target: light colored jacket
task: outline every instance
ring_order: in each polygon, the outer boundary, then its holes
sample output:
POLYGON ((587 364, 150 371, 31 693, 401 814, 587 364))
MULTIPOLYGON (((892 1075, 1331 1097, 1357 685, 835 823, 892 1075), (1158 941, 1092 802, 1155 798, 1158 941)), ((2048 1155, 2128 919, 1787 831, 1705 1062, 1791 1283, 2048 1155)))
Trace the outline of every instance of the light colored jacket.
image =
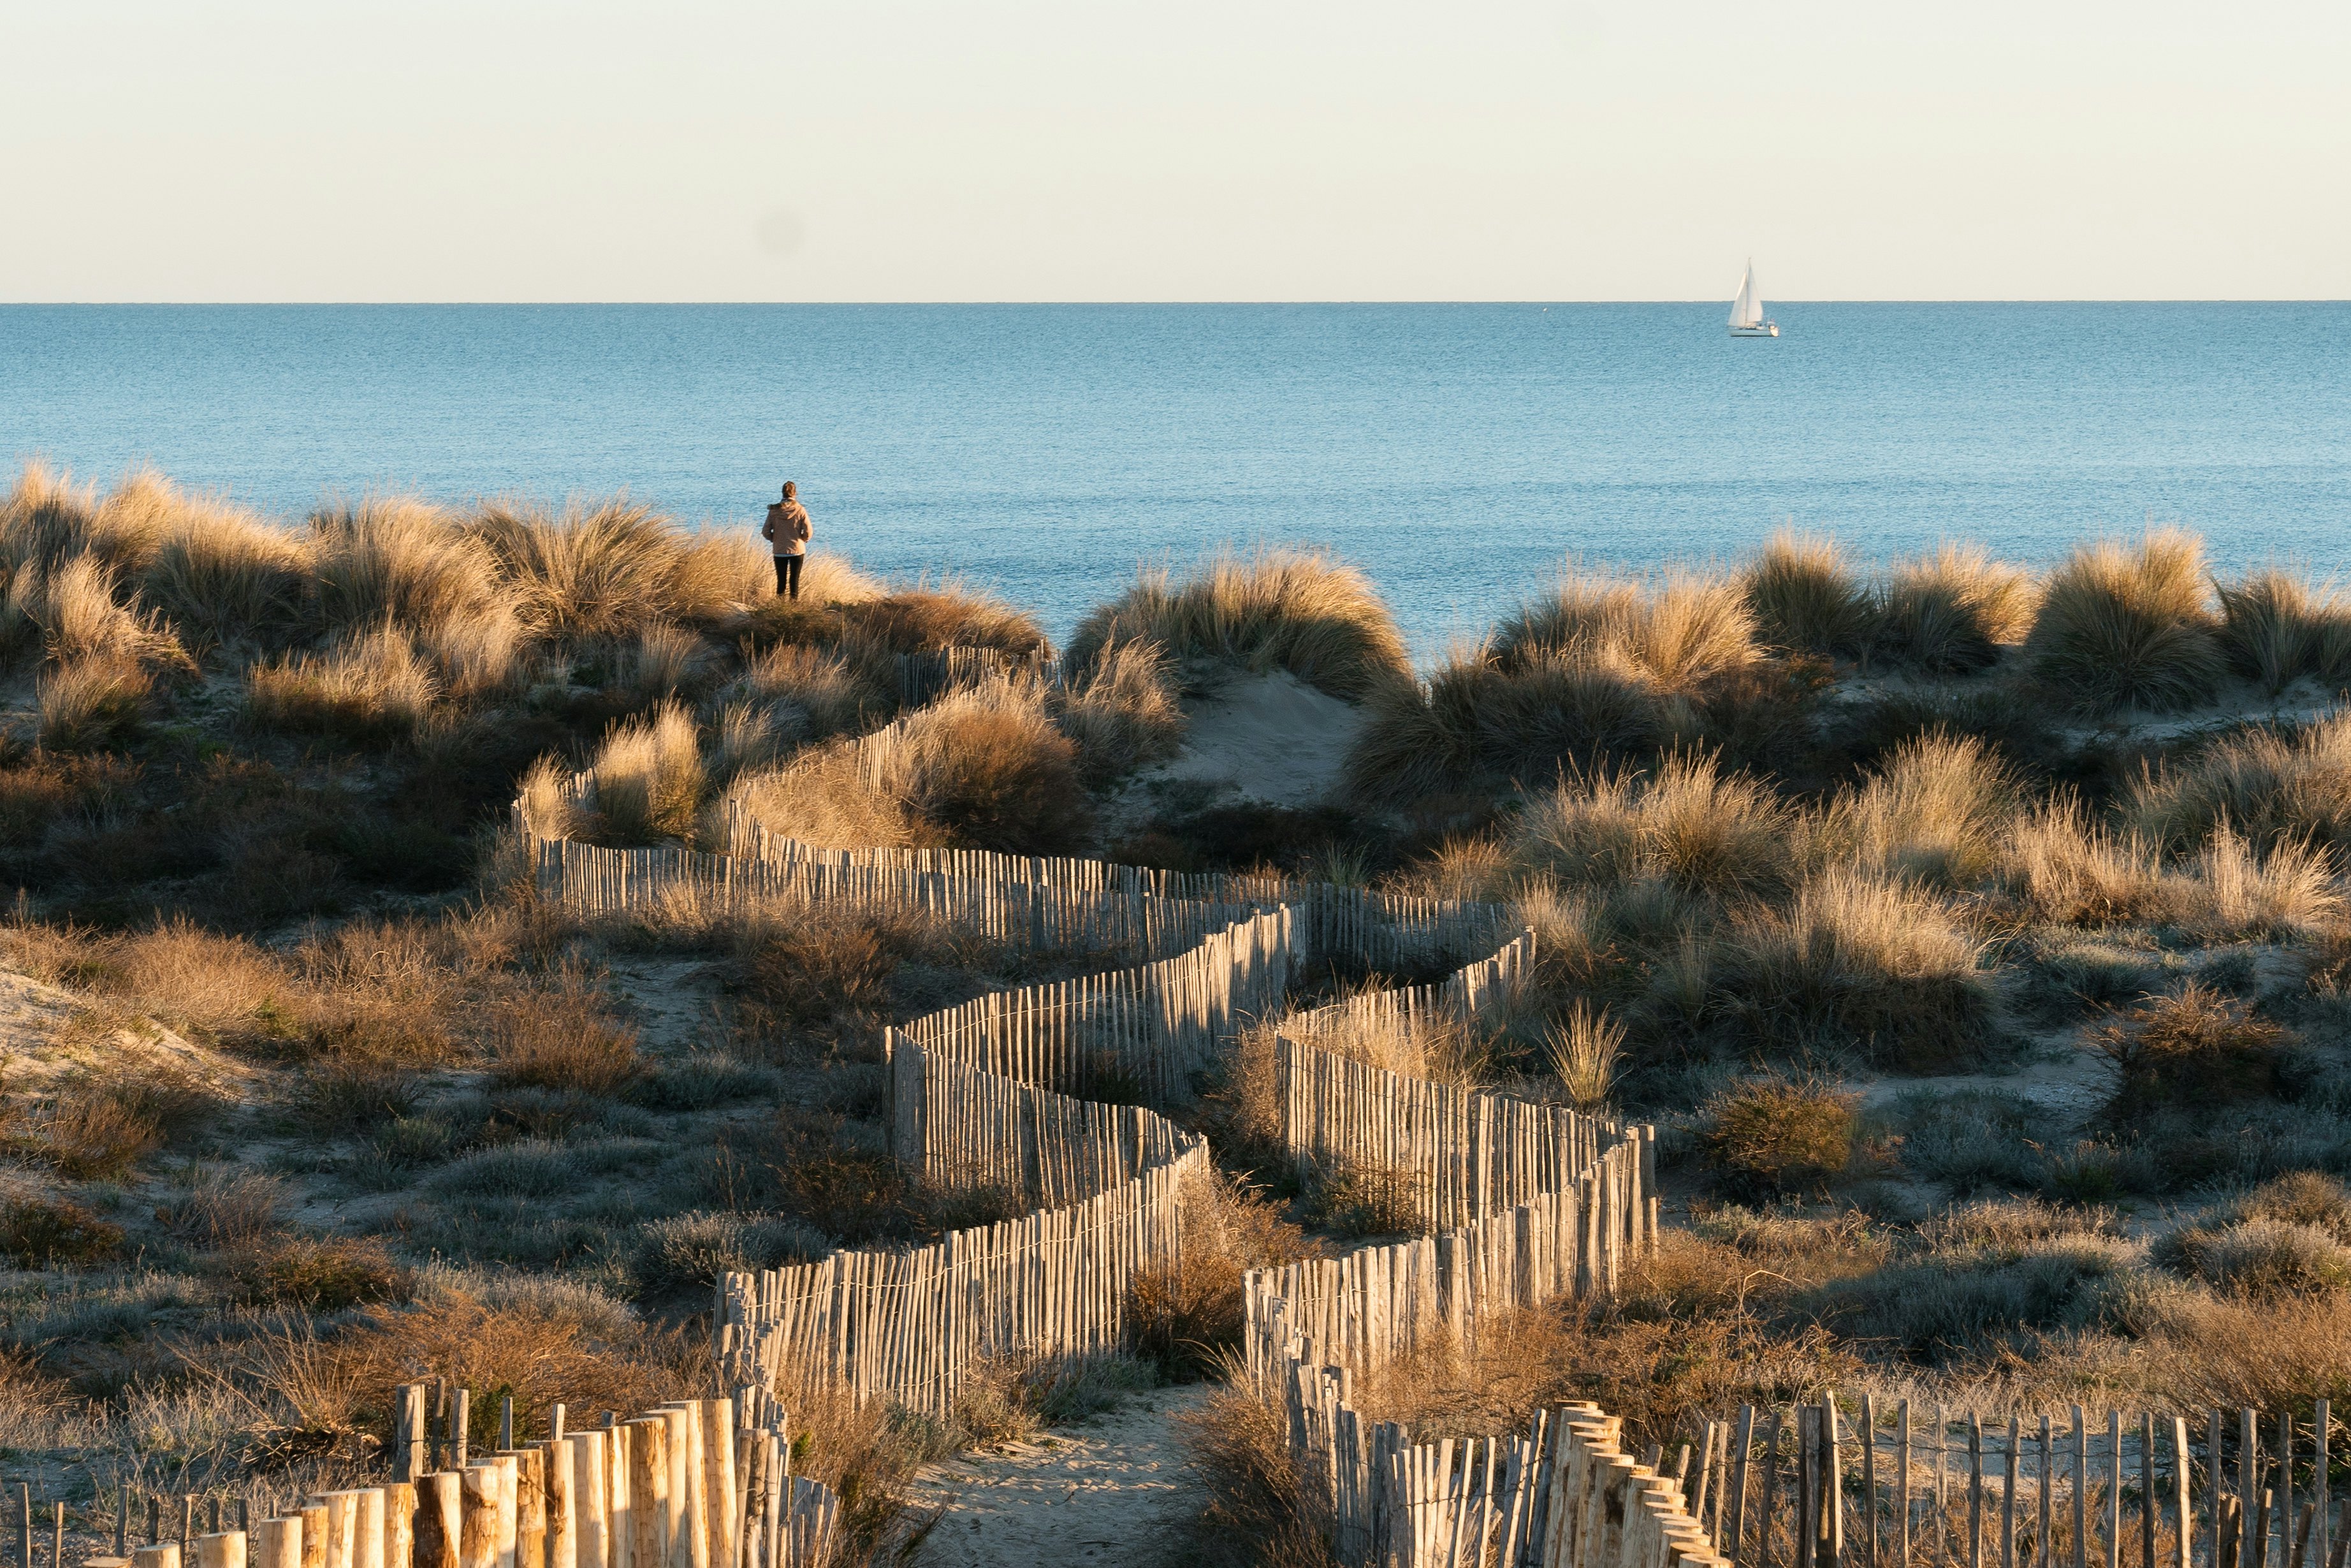
POLYGON ((805 554, 807 543, 812 537, 812 524, 808 510, 796 500, 769 504, 762 536, 772 541, 773 553, 777 556, 798 556, 805 554))

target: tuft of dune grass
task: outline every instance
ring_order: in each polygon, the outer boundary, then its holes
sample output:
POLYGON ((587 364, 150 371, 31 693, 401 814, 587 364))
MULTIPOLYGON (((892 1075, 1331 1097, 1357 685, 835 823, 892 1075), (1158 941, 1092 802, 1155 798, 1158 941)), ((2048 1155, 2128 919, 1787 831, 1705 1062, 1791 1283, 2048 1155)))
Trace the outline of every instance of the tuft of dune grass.
POLYGON ((1843 548, 1833 539, 1787 528, 1776 532, 1740 576, 1742 590, 1761 639, 1769 645, 1790 652, 1853 657, 1868 651, 1877 631, 1877 612, 1869 594, 1854 575, 1843 548))
POLYGON ((1933 555, 1898 563, 1891 570, 1882 591, 1877 628, 1877 652, 1895 664, 1935 674, 1966 674, 1988 668, 1998 661, 2001 646, 2022 641, 2031 626, 2036 598, 2030 578, 2022 570, 1994 561, 1981 547, 1946 542, 1933 555))
POLYGON ((1943 904, 1916 886, 1835 866, 1807 883, 1783 906, 1751 905, 1739 914, 1726 940, 1727 1004, 1759 1042, 1791 1054, 1846 1048, 1878 1066, 1911 1072, 1948 1071, 1976 1065, 1992 1042, 1995 1009, 1991 977, 1981 967, 1983 943, 1961 928, 1943 904))
POLYGON ((36 685, 37 730, 41 745, 54 751, 71 752, 105 749, 132 736, 143 721, 154 685, 147 672, 134 664, 102 657, 60 662, 44 669, 36 685))
POLYGON ((2221 614, 2219 639, 2231 671, 2274 695, 2299 678, 2310 676, 2333 685, 2351 678, 2351 607, 2331 584, 2315 590, 2299 577, 2273 567, 2217 588, 2221 614))
POLYGON ((527 501, 496 501, 482 507, 467 527, 467 532, 486 546, 510 588, 517 618, 538 635, 559 637, 618 637, 631 634, 675 612, 675 589, 686 551, 685 539, 671 521, 650 507, 621 497, 592 504, 575 501, 558 511, 527 501))
POLYGON ((1126 642, 1103 650, 1053 706, 1054 722, 1077 746, 1081 772, 1089 783, 1099 786, 1146 764, 1174 756, 1180 745, 1186 726, 1168 659, 1155 643, 1126 642))
POLYGON ((1119 599, 1091 612, 1079 624, 1066 653, 1071 669, 1083 672, 1112 645, 1133 642, 1152 642, 1176 661, 1221 660, 1260 674, 1280 668, 1335 696, 1352 701, 1411 680, 1409 654, 1393 617, 1366 576, 1320 550, 1265 547, 1246 557, 1223 550, 1179 580, 1165 569, 1148 570, 1119 599))
POLYGON ((2094 712, 2129 707, 2156 712, 2172 711, 2208 700, 2227 673, 2199 539, 2179 530, 2149 531, 2136 546, 2109 538, 2079 547, 2048 578, 2025 651, 2033 672, 2053 692, 2094 712))
POLYGON ((1679 754, 1649 771, 1620 769, 1567 779, 1532 800, 1512 826, 1506 852, 1521 877, 1568 886, 1610 887, 1646 877, 1656 877, 1686 892, 1728 901, 1783 890, 1796 871, 1795 819, 1764 783, 1744 775, 1725 775, 1711 756, 1679 754))
POLYGON ((1821 836, 1828 851, 1875 874, 1949 888, 1974 887, 1998 868, 2001 854, 2001 831, 2018 808, 2017 785, 1996 753, 1977 737, 1930 734, 1904 743, 1861 789, 1837 796, 1826 810, 1821 836))
POLYGON ((293 656, 246 669, 243 706, 251 722, 267 728, 341 737, 352 741, 384 741, 413 737, 428 714, 440 688, 407 634, 386 624, 322 654, 293 656))
POLYGON ((2225 738, 2185 762, 2171 764, 2137 779, 2124 803, 2123 817, 2132 829, 2153 842, 2171 849, 2192 850, 2227 824, 2259 846, 2300 840, 2338 851, 2351 848, 2351 717, 2336 716, 2319 721, 2292 737, 2270 728, 2251 729, 2225 738))
POLYGON ((611 846, 643 845, 691 838, 697 821, 705 774, 697 728, 689 712, 674 702, 663 704, 649 715, 615 725, 600 745, 593 760, 595 811, 594 837, 611 846))
POLYGON ((317 613, 329 631, 393 623, 413 632, 430 631, 454 617, 483 612, 504 593, 498 561, 486 543, 467 534, 446 510, 412 497, 371 497, 358 503, 320 510, 310 517, 317 613))

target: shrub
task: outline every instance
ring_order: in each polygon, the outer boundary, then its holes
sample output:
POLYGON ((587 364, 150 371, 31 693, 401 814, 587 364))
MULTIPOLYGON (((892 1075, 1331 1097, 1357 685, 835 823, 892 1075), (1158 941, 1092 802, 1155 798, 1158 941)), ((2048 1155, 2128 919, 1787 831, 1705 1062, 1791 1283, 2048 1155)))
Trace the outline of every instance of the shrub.
POLYGON ((1708 1163, 1720 1182, 1735 1194, 1771 1196, 1819 1188, 1845 1168, 1853 1155, 1856 1098, 1813 1081, 1771 1077, 1743 1081, 1716 1098, 1705 1113, 1704 1145, 1708 1163))
POLYGON ((2032 621, 2035 599, 2030 580, 2021 570, 1993 562, 1981 548, 1945 543, 1935 555, 1896 565, 1884 590, 1877 624, 1878 651, 1896 664, 1938 674, 1964 674, 1988 668, 1998 661, 2001 645, 2022 640, 2032 621))
POLYGON ((135 665, 101 658, 59 664, 44 670, 37 684, 37 731, 41 744, 50 749, 68 753, 105 748, 131 738, 142 727, 153 685, 147 673, 135 665))
POLYGON ((596 840, 608 845, 623 846, 689 838, 695 828, 705 776, 695 722, 682 706, 664 704, 647 717, 622 722, 609 731, 593 760, 596 840))
POLYGON ((2226 668, 2209 605, 2201 542, 2181 532, 2160 530, 2148 533, 2136 548, 2110 539, 2078 548, 2048 579, 2025 651, 2035 673, 2054 692, 2088 708, 2103 709, 2128 706, 2161 712, 2188 706, 2210 697, 2226 668))
POLYGON ((356 1307, 406 1299, 413 1286, 413 1272, 393 1260, 381 1241, 372 1238, 319 1238, 291 1235, 229 1254, 227 1270, 234 1295, 249 1304, 296 1307, 310 1312, 339 1312, 356 1307))
POLYGON ((1976 1061, 1993 1039, 1994 996, 1990 977, 1979 968, 1982 944, 1961 931, 1940 904, 1917 888, 1835 868, 1804 885, 1786 908, 1752 907, 1740 913, 1733 925, 1727 956, 1726 1002, 1755 1037, 1768 1044, 1801 1052, 1817 1045, 1850 1046, 1878 1065, 1910 1072, 1945 1071, 1976 1061))
POLYGON ((1876 609, 1864 589, 1855 580, 1842 548, 1834 540, 1782 529, 1772 537, 1756 559, 1741 575, 1743 591, 1760 635, 1767 644, 1787 651, 1855 657, 1869 648, 1876 629, 1876 609))
POLYGON ((531 1087, 602 1096, 616 1093, 643 1071, 635 1030, 610 1019, 589 988, 573 976, 559 989, 529 991, 505 1000, 491 1013, 491 1083, 501 1088, 531 1087))
POLYGON ((752 934, 739 946, 735 958, 737 984, 792 1028, 812 1028, 841 1019, 879 1013, 887 1008, 887 984, 902 959, 880 925, 836 909, 811 906, 806 918, 795 921, 788 932, 752 934))
POLYGON ((253 722, 267 727, 340 737, 356 742, 380 742, 413 737, 425 718, 438 692, 435 682, 407 634, 387 625, 351 640, 324 656, 308 655, 249 667, 246 673, 245 710, 253 722))
POLYGON ((2110 1237, 2078 1230, 2008 1247, 1937 1254, 1836 1283, 1813 1293, 1813 1308, 1847 1337, 1884 1341, 1916 1357, 1948 1356, 1956 1351, 1990 1350, 2011 1339, 2029 1341, 2035 1331, 2084 1329, 2096 1324, 2109 1309, 2116 1290, 2131 1281, 2142 1256, 2137 1246, 2110 1237))
POLYGON ((353 630, 390 625, 414 634, 434 629, 454 617, 483 612, 502 595, 501 576, 496 559, 484 543, 467 535, 451 516, 429 503, 409 497, 371 497, 357 504, 318 512, 310 519, 317 612, 329 630, 353 630))
POLYGON ((2268 1181, 2222 1207, 2218 1215, 2224 1223, 2262 1219, 2316 1228, 2337 1241, 2351 1246, 2351 1192, 2339 1178, 2314 1171, 2299 1171, 2268 1181))
POLYGON ((2176 1270, 2256 1299, 2338 1290, 2351 1283, 2351 1249, 2325 1228, 2278 1218, 2253 1218, 2218 1228, 2187 1226, 2166 1236, 2157 1249, 2157 1258, 2176 1270))
POLYGON ((382 1122, 413 1114, 423 1097, 423 1083, 414 1071, 396 1062, 364 1054, 338 1053, 307 1066, 293 1087, 288 1106, 307 1129, 323 1136, 365 1132, 382 1122))
POLYGON ((1100 786, 1147 764, 1176 755, 1186 727, 1168 662, 1159 648, 1150 643, 1124 643, 1103 648, 1088 669, 1054 705, 1054 722, 1077 746, 1081 772, 1090 784, 1100 786))
POLYGON ((16 1266, 29 1270, 87 1266, 112 1258, 120 1249, 124 1231, 69 1200, 24 1197, 0 1202, 0 1250, 16 1266))
POLYGON ((828 1238, 799 1221, 754 1214, 695 1211, 649 1222, 642 1229, 631 1258, 631 1275, 640 1292, 656 1293, 692 1289, 707 1291, 721 1272, 755 1270, 820 1260, 831 1249, 828 1238))
POLYGON ((2281 1026, 2255 1013, 2251 1006, 2190 979, 2176 992, 2148 998, 2094 1035, 2091 1042, 2115 1063, 2118 1073, 2109 1112, 2119 1116, 2163 1107, 2207 1107, 2272 1095, 2279 1086, 2281 1066, 2294 1038, 2281 1026))
POLYGON ((1999 831, 2017 807, 2014 783, 1995 754, 1975 737, 1954 738, 1937 734, 1906 742, 1860 790, 1836 800, 1827 815, 1826 836, 1843 857, 1880 876, 1950 887, 1973 885, 1996 869, 2000 859, 1999 831))
POLYGON ((960 845, 1016 853, 1066 853, 1088 823, 1088 810, 1075 746, 1054 727, 1034 691, 1008 681, 949 695, 910 717, 893 784, 907 808, 960 845))
POLYGON ((1282 1265, 1313 1255, 1314 1247, 1302 1231, 1285 1218, 1280 1207, 1228 1176, 1207 1177, 1186 1194, 1180 1257, 1173 1267, 1138 1271, 1130 1281, 1127 1304, 1128 1348, 1155 1364, 1161 1377, 1173 1381, 1191 1381, 1212 1375, 1241 1349, 1244 1327, 1243 1271, 1282 1265))
POLYGON ((1085 671, 1110 647, 1133 641, 1155 643, 1176 660, 1224 660, 1260 673, 1280 667, 1331 695, 1352 700, 1410 678, 1410 660, 1402 634, 1367 577, 1321 551, 1266 548, 1244 559, 1226 551, 1214 556, 1179 583, 1165 570, 1147 571, 1121 598, 1087 614, 1073 633, 1065 656, 1072 668, 1085 671))
POLYGON ((2351 717, 2336 716, 2317 721, 2291 737, 2268 728, 2254 728, 2226 737, 2191 759, 2142 778, 2129 793, 2124 817, 2139 834, 2168 848, 2194 848, 2226 824, 2261 847, 2295 839, 2330 848, 2351 848, 2351 717))

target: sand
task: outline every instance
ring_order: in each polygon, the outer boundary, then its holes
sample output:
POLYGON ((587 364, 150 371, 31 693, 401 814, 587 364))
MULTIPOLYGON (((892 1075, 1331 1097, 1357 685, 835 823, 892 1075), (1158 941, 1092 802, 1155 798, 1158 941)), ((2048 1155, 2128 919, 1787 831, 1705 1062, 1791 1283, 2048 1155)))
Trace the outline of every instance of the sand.
POLYGON ((1138 1568, 1173 1558, 1200 1507, 1200 1493, 1173 1416, 1205 1401, 1208 1389, 1196 1385, 1142 1394, 1082 1425, 943 1462, 916 1478, 910 1501, 914 1517, 936 1516, 908 1561, 924 1568, 1007 1568, 1093 1563, 1138 1568))
POLYGON ((1242 799, 1290 809, 1310 807, 1334 796, 1342 781, 1346 755, 1366 720, 1363 709, 1309 686, 1284 670, 1265 674, 1236 676, 1191 709, 1186 741, 1176 759, 1143 774, 1139 782, 1177 779, 1227 786, 1242 799))

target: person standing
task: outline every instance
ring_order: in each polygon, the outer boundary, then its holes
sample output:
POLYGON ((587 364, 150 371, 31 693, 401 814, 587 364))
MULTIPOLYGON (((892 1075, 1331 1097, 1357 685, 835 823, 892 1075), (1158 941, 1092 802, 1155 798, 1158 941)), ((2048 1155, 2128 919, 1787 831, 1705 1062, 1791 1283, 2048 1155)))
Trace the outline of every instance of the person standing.
POLYGON ((797 601, 808 541, 813 537, 810 515, 797 499, 796 483, 788 481, 782 486, 780 500, 768 506, 761 535, 771 542, 776 573, 776 594, 797 601))

